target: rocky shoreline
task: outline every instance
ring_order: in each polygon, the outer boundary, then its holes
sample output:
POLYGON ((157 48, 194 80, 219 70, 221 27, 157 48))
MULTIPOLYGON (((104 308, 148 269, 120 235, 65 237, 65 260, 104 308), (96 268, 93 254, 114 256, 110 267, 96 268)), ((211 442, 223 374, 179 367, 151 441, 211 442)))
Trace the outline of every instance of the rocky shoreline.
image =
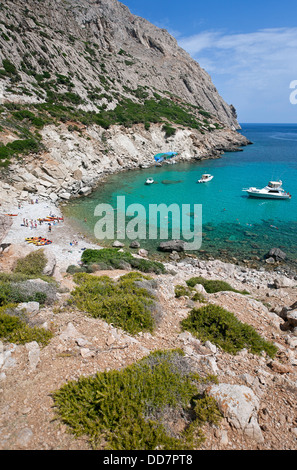
POLYGON ((89 194, 111 174, 155 166, 154 154, 172 149, 179 153, 175 161, 184 162, 196 161, 212 158, 220 158, 223 152, 238 151, 251 143, 244 136, 237 132, 229 129, 213 130, 204 134, 194 130, 179 128, 174 136, 166 139, 160 125, 152 125, 148 132, 143 125, 137 125, 129 129, 122 126, 113 126, 106 131, 98 126, 84 127, 75 131, 69 131, 69 126, 62 124, 58 127, 54 126, 46 126, 41 132, 44 145, 46 150, 38 155, 25 156, 22 161, 11 163, 8 170, 4 171, 0 183, 0 200, 4 209, 8 212, 11 202, 26 201, 30 199, 49 200, 54 203, 66 202, 72 198, 89 194))
MULTIPOLYGON (((79 265, 84 248, 100 248, 96 243, 91 243, 65 220, 52 225, 50 235, 46 223, 33 228, 22 225, 23 219, 45 218, 51 214, 62 216, 60 205, 63 198, 53 201, 47 193, 43 195, 29 192, 23 200, 17 197, 3 204, 2 209, 19 215, 11 217, 3 215, 0 267, 2 272, 10 272, 17 259, 37 249, 25 241, 26 236, 49 236, 54 243, 43 248, 48 259, 47 272, 58 282, 59 290, 54 295, 53 305, 40 305, 35 302, 21 305, 26 309, 32 323, 51 330, 55 335, 47 346, 42 348, 35 342, 19 345, 0 341, 0 394, 3 411, 0 420, 0 448, 8 450, 89 450, 89 443, 84 439, 76 439, 68 433, 66 427, 55 420, 51 392, 69 381, 101 371, 123 368, 158 349, 181 349, 194 369, 200 373, 216 375, 219 383, 207 391, 215 398, 223 415, 221 427, 209 426, 204 429, 206 439, 201 450, 292 450, 297 448, 297 419, 294 414, 296 409, 297 359, 296 280, 282 274, 280 270, 254 269, 218 260, 201 260, 185 253, 176 258, 176 250, 170 251, 165 262, 167 273, 153 276, 157 281, 157 293, 161 315, 154 333, 141 333, 134 336, 99 319, 91 318, 67 303, 74 285, 72 275, 66 272, 69 265, 79 265), (175 285, 185 285, 188 278, 197 276, 226 281, 237 291, 226 291, 208 294, 200 284, 195 288, 208 304, 218 305, 234 313, 239 320, 252 326, 266 339, 278 347, 277 356, 273 359, 264 354, 258 356, 243 350, 233 356, 223 351, 212 343, 200 341, 189 333, 181 330, 180 324, 192 308, 205 305, 186 296, 175 298, 175 285), (241 294, 244 289, 248 294, 241 294)), ((128 271, 122 270, 99 271, 93 275, 107 275, 116 280, 128 271)), ((134 256, 146 256, 138 246, 134 256)))
MULTIPOLYGON (((162 314, 154 333, 141 333, 134 336, 99 319, 90 318, 68 304, 69 292, 74 286, 72 276, 65 272, 65 265, 79 256, 80 244, 70 258, 59 259, 58 240, 55 245, 57 257, 52 274, 59 283, 59 291, 56 295, 54 306, 22 305, 28 311, 31 321, 54 332, 54 337, 46 347, 40 348, 36 342, 20 345, 0 342, 0 395, 3 406, 0 421, 0 448, 8 450, 89 450, 89 443, 84 439, 76 439, 68 433, 66 428, 55 420, 51 392, 70 380, 76 380, 81 376, 92 375, 99 371, 123 368, 158 349, 182 349, 187 359, 199 373, 216 375, 219 383, 208 391, 218 402, 224 417, 220 426, 209 426, 204 429, 206 439, 201 450, 293 450, 297 448, 297 419, 294 413, 296 409, 297 357, 296 282, 274 273, 253 270, 216 260, 206 261, 190 258, 164 263, 168 274, 152 275, 157 281, 157 294, 162 314), (227 281, 238 291, 245 289, 249 294, 228 291, 208 294, 200 284, 195 287, 206 303, 219 305, 234 313, 238 319, 251 325, 267 340, 272 341, 280 351, 273 360, 264 354, 258 356, 243 350, 235 355, 228 354, 208 341, 203 342, 180 329, 180 321, 186 317, 192 308, 205 305, 186 297, 175 298, 175 285, 186 285, 185 280, 195 276, 227 281)), ((18 252, 11 246, 1 257, 1 263, 6 259, 6 268, 9 269, 8 258, 24 256, 24 246, 18 252)), ((99 271, 93 275, 107 275, 115 279, 125 274, 125 270, 99 271)), ((55 230, 62 244, 67 226, 60 225, 55 230)), ((53 253, 46 247, 47 254, 51 259, 53 253)))

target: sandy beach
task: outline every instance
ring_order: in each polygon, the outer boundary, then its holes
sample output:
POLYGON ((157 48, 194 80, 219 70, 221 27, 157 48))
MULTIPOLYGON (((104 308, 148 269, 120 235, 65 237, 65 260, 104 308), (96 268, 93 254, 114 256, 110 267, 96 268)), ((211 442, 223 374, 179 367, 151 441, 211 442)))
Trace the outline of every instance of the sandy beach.
POLYGON ((51 222, 51 231, 49 231, 49 222, 39 223, 38 218, 42 219, 50 216, 62 217, 61 210, 54 204, 48 201, 43 200, 33 204, 29 202, 22 202, 19 208, 17 203, 9 208, 2 209, 2 214, 18 214, 14 216, 6 216, 11 218, 12 224, 2 241, 2 244, 10 244, 17 248, 22 257, 31 251, 42 248, 28 242, 24 239, 31 237, 41 237, 49 239, 52 243, 42 247, 48 255, 48 257, 55 256, 56 262, 55 277, 59 278, 60 273, 64 273, 69 265, 78 265, 84 248, 99 248, 99 245, 90 242, 85 239, 84 235, 77 233, 67 220, 51 222), (28 220, 28 226, 24 225, 24 221, 28 220), (37 224, 35 229, 35 220, 37 224), (33 228, 31 225, 32 220, 33 228))

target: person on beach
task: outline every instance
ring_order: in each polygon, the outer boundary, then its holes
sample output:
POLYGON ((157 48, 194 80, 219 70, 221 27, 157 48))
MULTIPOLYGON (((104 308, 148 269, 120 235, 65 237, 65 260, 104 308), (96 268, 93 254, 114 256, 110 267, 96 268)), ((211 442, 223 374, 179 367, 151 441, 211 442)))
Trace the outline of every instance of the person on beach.
POLYGON ((50 223, 48 228, 49 232, 51 232, 51 225, 50 223))

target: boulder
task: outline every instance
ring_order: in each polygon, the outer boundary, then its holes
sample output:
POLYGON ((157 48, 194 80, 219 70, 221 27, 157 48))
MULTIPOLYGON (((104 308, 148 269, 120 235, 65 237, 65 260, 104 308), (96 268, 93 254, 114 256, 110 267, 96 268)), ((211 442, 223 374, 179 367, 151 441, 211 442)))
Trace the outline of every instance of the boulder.
POLYGON ((52 254, 51 254, 47 256, 47 261, 46 265, 43 270, 43 274, 48 276, 52 276, 54 272, 56 265, 56 259, 54 255, 52 254))
POLYGON ((114 247, 120 248, 124 247, 124 244, 121 242, 117 240, 115 240, 112 245, 114 247))
POLYGON ((286 259, 286 255, 283 251, 278 248, 272 248, 265 256, 266 259, 272 258, 276 261, 283 261, 286 259))
POLYGON ((67 192, 64 192, 58 195, 63 199, 68 200, 71 198, 71 194, 67 192))
POLYGON ((289 326, 294 328, 297 327, 297 310, 292 310, 287 313, 287 319, 289 326))
POLYGON ((55 203, 58 199, 58 197, 56 193, 52 192, 51 192, 49 196, 51 200, 51 201, 55 203))
POLYGON ((179 252, 183 252, 185 248, 185 242, 181 240, 167 240, 169 241, 161 242, 159 245, 159 250, 165 252, 172 252, 174 251, 179 252))
POLYGON ((131 242, 129 246, 131 248, 140 248, 140 243, 137 241, 135 240, 131 242))
POLYGON ((247 437, 250 437, 257 440, 257 442, 263 442, 263 438, 260 427, 257 420, 257 415, 260 404, 258 399, 252 390, 252 389, 244 385, 235 385, 223 383, 222 384, 210 386, 208 390, 209 395, 216 399, 220 410, 229 423, 234 427, 243 431, 247 437))
POLYGON ((86 187, 82 187, 79 191, 79 194, 86 196, 90 194, 91 194, 92 190, 92 188, 87 186, 86 187))
POLYGON ((142 248, 143 249, 141 249, 138 251, 138 255, 144 257, 148 256, 148 251, 142 248))
POLYGON ((40 349, 38 344, 36 341, 32 341, 32 342, 26 344, 26 348, 28 352, 29 366, 31 371, 35 370, 37 366, 40 361, 40 349))
POLYGON ((284 276, 280 276, 275 279, 273 284, 276 289, 285 288, 295 287, 297 283, 297 281, 288 278, 284 276))
POLYGON ((31 301, 32 302, 27 302, 19 303, 17 307, 17 310, 26 310, 26 312, 30 315, 34 315, 38 313, 39 311, 39 306, 40 308, 39 302, 31 301))

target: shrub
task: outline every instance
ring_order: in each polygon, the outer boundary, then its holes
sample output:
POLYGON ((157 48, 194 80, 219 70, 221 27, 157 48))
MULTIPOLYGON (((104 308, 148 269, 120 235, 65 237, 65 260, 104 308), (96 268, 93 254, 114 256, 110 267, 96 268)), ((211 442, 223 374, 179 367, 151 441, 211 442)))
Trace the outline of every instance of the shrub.
POLYGON ((38 250, 30 253, 23 258, 18 259, 15 267, 13 272, 24 274, 28 276, 36 276, 41 275, 47 263, 47 259, 42 248, 38 250))
POLYGON ((144 259, 136 258, 132 258, 130 262, 130 264, 133 268, 137 269, 142 272, 149 273, 162 274, 166 272, 166 270, 163 264, 159 262, 144 259))
POLYGON ((42 328, 35 327, 31 327, 27 324, 25 320, 13 314, 13 311, 8 314, 9 310, 13 309, 14 305, 9 305, 4 308, 0 308, 0 339, 18 344, 24 344, 28 342, 35 341, 42 345, 46 345, 53 336, 51 332, 42 328))
POLYGON ((162 129, 165 133, 165 137, 168 138, 174 135, 176 131, 177 130, 168 124, 164 124, 162 128, 162 129))
POLYGON ((73 274, 81 272, 86 272, 86 269, 82 267, 74 265, 69 265, 66 270, 67 273, 72 274, 73 274))
POLYGON ((196 291, 191 287, 186 287, 182 285, 176 285, 175 288, 175 296, 176 298, 185 297, 185 296, 190 298, 192 301, 196 301, 203 302, 205 301, 204 295, 196 291))
POLYGON ((24 302, 35 301, 40 303, 44 303, 47 297, 45 293, 38 291, 34 292, 24 291, 20 285, 6 282, 0 282, 0 306, 4 306, 11 303, 19 303, 24 302))
POLYGON ((181 322, 182 329, 189 331, 202 341, 210 341, 220 347, 227 352, 231 354, 235 354, 242 349, 247 348, 252 354, 260 354, 263 350, 271 357, 275 356, 277 349, 273 344, 263 339, 255 330, 252 326, 241 322, 230 312, 217 305, 207 305, 200 308, 196 308, 192 309, 188 317, 181 322))
POLYGON ((119 252, 117 248, 104 248, 102 249, 87 249, 82 253, 81 261, 85 264, 101 262, 112 265, 117 263, 122 260, 128 262, 133 258, 131 254, 126 252, 119 252))
POLYGON ((3 59, 3 60, 2 64, 4 69, 8 74, 15 75, 17 74, 17 70, 14 64, 12 63, 7 59, 3 59))
POLYGON ((185 297, 185 296, 190 297, 192 293, 193 289, 191 289, 181 285, 176 285, 175 288, 175 296, 176 298, 185 297))
MULTIPOLYGON (((156 351, 138 362, 124 369, 98 373, 93 377, 82 377, 77 381, 69 382, 53 393, 53 397, 58 416, 77 437, 85 435, 89 438, 95 449, 101 445, 100 441, 105 440, 107 449, 120 450, 153 450, 157 449, 176 450, 186 450, 196 448, 203 442, 204 438, 199 426, 207 421, 218 423, 219 413, 213 402, 209 403, 205 398, 199 408, 198 396, 205 397, 200 389, 203 381, 199 376, 191 372, 187 361, 179 350, 172 351, 156 351), (173 428, 172 422, 183 420, 185 427, 184 431, 179 432, 173 428)), ((209 377, 204 383, 210 382, 209 377)))
POLYGON ((231 291, 243 294, 250 294, 246 291, 239 291, 235 289, 231 286, 227 282, 219 280, 209 280, 199 276, 200 277, 195 277, 191 278, 188 280, 186 282, 189 287, 193 287, 197 284, 201 284, 205 289, 207 293, 213 293, 221 291, 231 291))
POLYGON ((122 252, 115 248, 104 248, 99 250, 89 249, 85 250, 82 255, 81 260, 85 265, 89 265, 93 263, 99 264, 103 264, 105 269, 125 269, 125 262, 127 267, 131 267, 140 271, 148 273, 154 273, 159 274, 167 272, 164 265, 160 262, 137 258, 135 258, 128 252, 122 252))
POLYGON ((138 286, 135 281, 148 280, 149 278, 139 273, 133 272, 123 276, 116 282, 107 276, 94 276, 84 273, 79 273, 74 275, 74 280, 78 285, 72 292, 72 302, 80 309, 86 312, 96 318, 100 318, 121 328, 132 334, 135 334, 141 331, 152 331, 154 326, 155 321, 152 314, 156 309, 156 302, 153 294, 146 289, 138 286))

